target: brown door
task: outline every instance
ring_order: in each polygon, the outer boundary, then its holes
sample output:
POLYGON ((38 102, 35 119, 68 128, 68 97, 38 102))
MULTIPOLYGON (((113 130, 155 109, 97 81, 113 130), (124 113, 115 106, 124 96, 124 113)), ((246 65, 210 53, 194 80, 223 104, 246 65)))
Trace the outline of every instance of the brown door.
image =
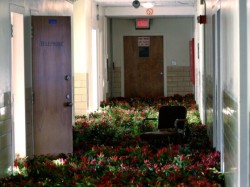
POLYGON ((133 36, 124 36, 124 65, 125 87, 125 97, 141 96, 145 97, 146 96, 164 96, 163 75, 163 36, 149 36, 145 37, 133 36))
POLYGON ((70 17, 37 16, 33 16, 32 19, 33 37, 32 42, 33 83, 34 101, 34 118, 33 122, 34 126, 34 151, 35 155, 46 154, 71 153, 73 148, 72 141, 72 102, 71 54, 71 21, 70 17))

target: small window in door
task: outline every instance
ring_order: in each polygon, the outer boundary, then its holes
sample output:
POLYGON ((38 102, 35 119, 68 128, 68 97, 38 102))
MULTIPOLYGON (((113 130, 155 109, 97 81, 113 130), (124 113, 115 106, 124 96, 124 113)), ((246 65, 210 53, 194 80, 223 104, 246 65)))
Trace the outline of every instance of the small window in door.
POLYGON ((139 57, 149 57, 149 47, 139 47, 139 57))

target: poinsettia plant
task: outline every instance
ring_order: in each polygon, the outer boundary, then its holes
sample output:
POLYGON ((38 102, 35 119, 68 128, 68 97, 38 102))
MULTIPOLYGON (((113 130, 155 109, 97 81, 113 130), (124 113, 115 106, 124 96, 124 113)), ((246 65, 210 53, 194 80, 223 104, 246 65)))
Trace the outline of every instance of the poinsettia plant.
POLYGON ((223 173, 220 172, 220 153, 211 148, 210 144, 206 131, 206 125, 202 125, 199 118, 199 113, 192 94, 183 97, 176 95, 172 97, 142 98, 115 98, 101 103, 101 107, 97 111, 92 113, 88 116, 77 116, 74 128, 74 153, 69 155, 62 154, 57 156, 45 155, 37 156, 33 158, 25 158, 17 157, 14 163, 15 172, 13 175, 0 179, 0 186, 100 186, 139 186, 202 186, 206 187, 213 186, 224 186, 224 180, 223 173), (141 140, 139 134, 145 131, 155 130, 157 126, 156 122, 152 121, 142 128, 142 120, 146 117, 157 117, 159 107, 163 105, 184 105, 188 110, 187 125, 190 131, 189 138, 186 144, 178 145, 172 145, 166 144, 164 140, 153 142, 146 142, 141 140))

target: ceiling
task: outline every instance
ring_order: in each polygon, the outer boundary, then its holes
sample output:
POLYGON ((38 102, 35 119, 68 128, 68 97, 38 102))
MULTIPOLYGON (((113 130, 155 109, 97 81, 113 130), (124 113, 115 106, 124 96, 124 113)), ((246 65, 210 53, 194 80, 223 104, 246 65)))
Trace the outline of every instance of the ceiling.
MULTIPOLYGON (((184 6, 191 7, 189 6, 194 7, 197 0, 139 0, 140 4, 141 3, 151 2, 155 4, 155 7, 159 6, 160 7, 164 7, 162 6, 169 7, 184 6)), ((131 7, 134 0, 93 0, 96 2, 101 6, 108 7, 131 7)))

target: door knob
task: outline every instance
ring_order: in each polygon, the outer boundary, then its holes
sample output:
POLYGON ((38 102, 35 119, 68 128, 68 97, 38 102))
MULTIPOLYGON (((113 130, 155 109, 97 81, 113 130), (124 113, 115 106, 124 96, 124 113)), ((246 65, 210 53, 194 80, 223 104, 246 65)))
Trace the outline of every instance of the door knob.
POLYGON ((70 94, 67 94, 66 97, 67 100, 70 100, 71 98, 70 94))
POLYGON ((65 102, 64 105, 66 107, 72 107, 73 105, 73 103, 71 102, 65 102))
POLYGON ((65 77, 65 81, 66 79, 67 81, 71 79, 70 75, 66 75, 65 77))

